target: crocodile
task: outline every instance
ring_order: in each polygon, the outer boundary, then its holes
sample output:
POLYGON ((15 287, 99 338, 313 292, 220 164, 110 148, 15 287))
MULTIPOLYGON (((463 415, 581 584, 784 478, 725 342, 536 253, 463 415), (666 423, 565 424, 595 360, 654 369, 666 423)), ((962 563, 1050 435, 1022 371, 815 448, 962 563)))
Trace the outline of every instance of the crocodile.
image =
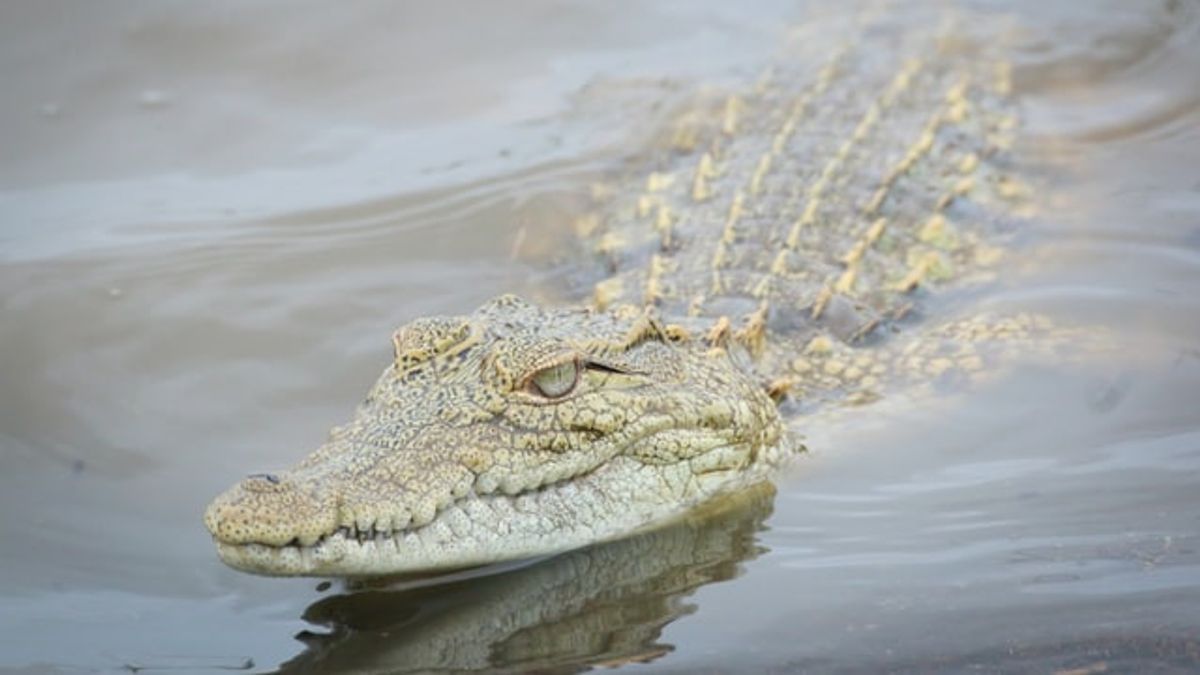
POLYGON ((582 243, 604 272, 573 301, 550 307, 504 294, 469 315, 419 318, 393 333, 394 356, 349 421, 333 429, 325 443, 287 472, 251 474, 211 502, 203 518, 223 562, 258 574, 351 577, 433 572, 553 554, 662 527, 722 494, 761 484, 804 448, 799 430, 817 410, 862 406, 901 386, 954 382, 986 369, 997 336, 1011 344, 1046 328, 1036 316, 939 318, 937 298, 996 278, 1029 192, 1012 174, 1011 150, 1019 125, 1010 66, 986 38, 972 38, 963 18, 930 19, 925 27, 898 32, 868 12, 853 17, 840 41, 798 33, 779 59, 744 85, 698 95, 680 110, 631 168, 593 190, 595 203, 574 222, 582 243))

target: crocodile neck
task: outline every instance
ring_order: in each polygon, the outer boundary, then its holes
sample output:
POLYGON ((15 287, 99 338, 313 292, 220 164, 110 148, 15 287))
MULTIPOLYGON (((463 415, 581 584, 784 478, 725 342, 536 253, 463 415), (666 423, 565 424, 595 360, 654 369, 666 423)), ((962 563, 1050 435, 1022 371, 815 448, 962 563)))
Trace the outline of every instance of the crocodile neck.
POLYGON ((678 114, 664 146, 657 148, 620 182, 634 189, 599 189, 598 207, 578 224, 610 273, 594 287, 589 303, 601 309, 623 303, 653 306, 676 323, 709 333, 726 332, 753 352, 755 373, 785 391, 802 380, 809 397, 873 398, 881 384, 881 356, 863 348, 907 329, 915 308, 925 312, 940 289, 988 277, 1001 258, 999 244, 1012 223, 1017 186, 1004 172, 1017 123, 1008 63, 953 39, 963 24, 945 16, 927 29, 903 34, 875 33, 869 16, 856 19, 856 34, 820 59, 778 59, 749 90, 703 98, 678 114), (796 69, 785 64, 795 61, 812 65, 796 69))

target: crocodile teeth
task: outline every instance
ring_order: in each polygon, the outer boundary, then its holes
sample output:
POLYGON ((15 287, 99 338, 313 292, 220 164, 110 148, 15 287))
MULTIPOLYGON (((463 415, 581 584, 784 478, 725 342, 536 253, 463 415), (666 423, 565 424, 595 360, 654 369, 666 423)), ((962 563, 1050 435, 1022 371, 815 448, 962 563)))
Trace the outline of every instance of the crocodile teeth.
POLYGON ((408 528, 412 521, 412 516, 410 512, 405 510, 393 513, 391 521, 391 529, 397 532, 405 530, 408 528))

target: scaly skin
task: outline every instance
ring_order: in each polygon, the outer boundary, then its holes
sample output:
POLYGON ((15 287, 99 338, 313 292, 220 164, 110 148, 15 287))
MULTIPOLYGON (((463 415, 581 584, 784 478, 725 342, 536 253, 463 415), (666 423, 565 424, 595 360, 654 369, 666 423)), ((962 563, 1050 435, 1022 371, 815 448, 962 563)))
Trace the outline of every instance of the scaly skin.
POLYGON ((823 405, 872 401, 887 388, 974 372, 985 365, 981 340, 1030 334, 1041 326, 1029 316, 993 323, 974 317, 926 329, 914 317, 930 314, 937 290, 986 277, 998 261, 1018 186, 1001 173, 1015 124, 1008 96, 1007 66, 964 46, 959 22, 931 22, 933 29, 873 34, 863 17, 842 43, 798 40, 797 49, 823 48, 829 58, 806 70, 775 66, 748 90, 687 109, 646 158, 640 174, 599 192, 598 210, 580 219, 579 230, 612 272, 597 284, 590 301, 572 309, 546 309, 505 295, 466 317, 422 319, 395 333, 395 356, 352 419, 300 465, 279 475, 252 475, 216 499, 204 515, 223 561, 241 570, 272 575, 364 576, 448 569, 564 551, 664 524, 720 493, 757 483, 799 447, 784 425, 823 405))
POLYGON ((351 422, 334 430, 328 442, 293 470, 276 476, 251 476, 216 500, 205 515, 223 560, 237 568, 263 573, 356 576, 474 565, 565 550, 622 536, 677 514, 723 490, 757 481, 791 449, 773 401, 737 364, 739 351, 685 343, 678 327, 664 325, 649 312, 629 308, 601 314, 587 310, 545 310, 505 295, 467 317, 419 320, 395 333, 396 361, 386 369, 351 422), (569 393, 551 398, 537 389, 535 374, 564 363, 579 378, 569 393))

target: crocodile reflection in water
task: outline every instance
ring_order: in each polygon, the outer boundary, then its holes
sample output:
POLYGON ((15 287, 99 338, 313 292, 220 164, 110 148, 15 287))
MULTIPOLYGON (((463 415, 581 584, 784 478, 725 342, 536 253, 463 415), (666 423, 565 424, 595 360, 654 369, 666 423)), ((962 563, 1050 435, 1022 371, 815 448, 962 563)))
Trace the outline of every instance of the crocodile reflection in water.
POLYGON ((649 661, 671 651, 673 646, 658 641, 663 627, 694 609, 681 600, 702 585, 734 578, 741 564, 762 552, 755 535, 772 509, 773 489, 764 482, 746 491, 723 499, 675 525, 630 538, 570 552, 526 567, 489 576, 405 590, 364 590, 320 599, 306 610, 304 619, 330 629, 324 634, 306 633, 299 636, 308 649, 281 667, 283 673, 490 671, 497 669, 539 670, 546 669, 580 670, 589 665, 649 661))

